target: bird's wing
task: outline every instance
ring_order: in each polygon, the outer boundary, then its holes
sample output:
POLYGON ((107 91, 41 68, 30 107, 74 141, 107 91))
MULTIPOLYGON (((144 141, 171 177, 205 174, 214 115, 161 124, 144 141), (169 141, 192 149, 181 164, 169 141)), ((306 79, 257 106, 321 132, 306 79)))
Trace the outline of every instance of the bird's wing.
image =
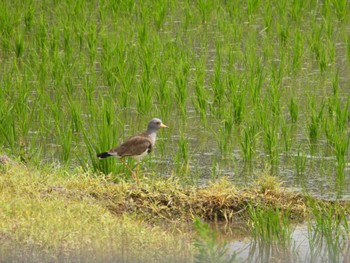
POLYGON ((142 136, 134 136, 119 146, 115 148, 108 151, 109 154, 119 156, 135 156, 140 155, 146 151, 150 152, 152 148, 152 144, 150 140, 149 139, 142 136))

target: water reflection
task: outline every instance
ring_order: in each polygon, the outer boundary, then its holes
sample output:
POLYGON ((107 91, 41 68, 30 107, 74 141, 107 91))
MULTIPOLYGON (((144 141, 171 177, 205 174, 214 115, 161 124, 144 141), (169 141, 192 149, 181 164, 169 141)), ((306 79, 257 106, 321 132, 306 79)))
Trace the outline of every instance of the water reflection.
POLYGON ((250 239, 235 241, 230 243, 230 249, 232 253, 237 253, 238 262, 254 262, 258 263, 277 262, 308 262, 312 263, 349 262, 350 256, 350 249, 349 236, 343 233, 341 234, 328 237, 317 231, 312 230, 311 226, 302 225, 304 226, 297 226, 292 233, 290 239, 282 241, 274 241, 250 240, 250 239))

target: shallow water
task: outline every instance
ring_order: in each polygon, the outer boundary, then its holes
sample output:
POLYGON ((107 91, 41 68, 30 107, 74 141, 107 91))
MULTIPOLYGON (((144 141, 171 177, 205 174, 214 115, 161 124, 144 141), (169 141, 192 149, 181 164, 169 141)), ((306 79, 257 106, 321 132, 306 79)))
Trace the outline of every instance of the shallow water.
POLYGON ((292 234, 290 239, 285 245, 279 244, 276 242, 269 242, 255 241, 247 238, 231 242, 228 245, 230 252, 236 254, 237 262, 254 262, 258 263, 277 262, 303 262, 307 263, 311 262, 315 263, 338 262, 347 262, 350 258, 350 248, 349 237, 344 236, 339 240, 328 240, 313 231, 309 231, 307 225, 296 226, 292 234))

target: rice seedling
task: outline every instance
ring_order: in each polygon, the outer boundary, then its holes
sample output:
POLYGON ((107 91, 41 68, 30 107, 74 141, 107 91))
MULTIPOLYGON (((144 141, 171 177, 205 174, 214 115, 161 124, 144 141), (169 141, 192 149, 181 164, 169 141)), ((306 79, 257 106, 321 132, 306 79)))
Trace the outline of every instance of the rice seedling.
POLYGON ((348 134, 344 135, 341 135, 335 134, 334 143, 335 150, 337 163, 337 170, 336 168, 337 173, 336 173, 338 178, 343 178, 344 176, 344 170, 346 163, 345 157, 348 151, 349 144, 349 140, 350 138, 348 134))
POLYGON ((67 163, 69 161, 71 152, 72 143, 72 139, 73 135, 72 130, 70 126, 66 127, 62 127, 57 126, 56 128, 57 132, 57 137, 58 135, 57 141, 60 142, 61 150, 60 158, 63 164, 67 163))
POLYGON ((310 200, 309 204, 312 212, 313 218, 312 224, 310 223, 308 227, 310 248, 311 247, 311 252, 312 258, 324 257, 328 259, 329 261, 336 262, 341 260, 343 251, 342 250, 342 242, 348 239, 349 230, 346 213, 346 209, 337 203, 326 205, 328 206, 323 206, 319 203, 310 200), (320 255, 319 251, 325 244, 327 247, 327 255, 320 255))
POLYGON ((163 67, 162 62, 160 62, 156 64, 156 70, 158 82, 158 87, 155 92, 156 92, 157 101, 161 106, 161 116, 163 116, 166 118, 169 114, 173 106, 171 102, 171 88, 169 82, 169 74, 168 72, 164 70, 164 65, 163 67))
POLYGON ((325 107, 325 103, 323 102, 321 102, 321 104, 320 109, 316 109, 316 105, 315 98, 311 98, 310 103, 309 101, 310 109, 310 120, 308 125, 309 133, 309 138, 311 142, 315 142, 318 139, 319 135, 319 127, 322 120, 324 107, 325 107))
POLYGON ((292 128, 291 126, 284 123, 281 129, 282 138, 283 138, 285 152, 288 153, 290 150, 292 146, 292 138, 291 131, 292 133, 292 128))
POLYGON ((23 55, 24 49, 24 45, 23 36, 20 34, 19 34, 16 39, 15 42, 15 49, 16 57, 19 58, 23 55))
POLYGON ((87 36, 87 47, 88 45, 90 63, 92 63, 94 62, 96 58, 97 46, 97 42, 98 36, 97 29, 95 24, 91 24, 91 26, 86 30, 88 31, 87 36))
POLYGON ((231 147, 232 131, 234 123, 232 116, 226 116, 218 125, 213 132, 213 134, 215 137, 219 149, 221 154, 225 156, 226 156, 229 151, 231 147))
POLYGON ((295 98, 291 98, 289 106, 289 112, 291 120, 292 123, 296 123, 298 119, 299 108, 297 103, 295 102, 295 98))
POLYGON ((278 137, 278 132, 275 126, 272 123, 268 123, 264 128, 263 136, 264 142, 265 150, 268 156, 269 156, 270 162, 273 166, 276 166, 279 162, 279 156, 278 137))
POLYGON ((261 242, 276 242, 286 247, 290 241, 290 235, 291 233, 289 224, 288 213, 281 213, 278 208, 275 209, 267 207, 257 207, 248 206, 249 221, 248 223, 250 227, 253 238, 261 242))
POLYGON ((220 54, 221 50, 220 42, 216 42, 216 59, 214 67, 214 78, 212 86, 213 92, 213 100, 214 105, 213 105, 216 109, 220 110, 225 93, 225 88, 224 84, 222 80, 221 56, 220 54))
POLYGON ((266 262, 270 261, 277 256, 281 258, 284 261, 292 260, 293 256, 291 234, 292 232, 286 216, 280 215, 278 211, 272 211, 267 209, 266 213, 259 209, 249 210, 250 211, 255 211, 251 213, 252 218, 249 224, 250 228, 253 233, 253 241, 250 245, 248 259, 250 261, 254 261, 258 260, 262 262, 266 262))
POLYGON ((201 18, 201 22, 204 24, 208 22, 210 16, 213 8, 213 4, 212 1, 204 0, 199 0, 196 7, 199 10, 201 18))
POLYGON ((153 104, 152 100, 153 90, 152 84, 150 82, 148 78, 148 77, 143 76, 145 77, 141 80, 139 92, 137 94, 137 100, 136 104, 138 112, 141 113, 148 113, 150 110, 153 104))
POLYGON ((230 110, 233 112, 233 117, 235 124, 240 124, 243 120, 244 116, 245 96, 242 85, 242 83, 236 83, 238 82, 232 74, 228 74, 226 82, 230 93, 230 97, 229 99, 232 104, 232 106, 230 110))
POLYGON ((346 22, 348 18, 347 19, 347 14, 348 2, 344 0, 339 0, 341 1, 330 1, 334 8, 335 8, 335 12, 339 21, 344 22, 346 22))
POLYGON ((253 125, 244 126, 242 133, 244 134, 240 137, 242 137, 242 142, 241 140, 240 144, 242 151, 242 156, 245 161, 251 161, 254 155, 256 148, 256 139, 258 134, 258 130, 256 125, 252 124, 253 125))
POLYGON ((175 74, 175 83, 176 91, 175 96, 178 106, 180 109, 182 115, 186 117, 186 101, 188 96, 187 93, 187 88, 188 84, 187 83, 187 79, 189 72, 189 65, 188 63, 184 61, 180 61, 180 65, 175 74))
POLYGON ((205 73, 204 69, 202 65, 200 65, 196 67, 196 72, 195 93, 195 99, 193 99, 193 104, 197 112, 200 116, 203 121, 207 120, 206 119, 207 111, 208 97, 208 93, 206 90, 205 85, 205 81, 204 76, 205 78, 205 73))
POLYGON ((184 174, 186 174, 188 172, 189 166, 189 144, 188 140, 185 136, 184 134, 180 134, 179 140, 178 143, 178 150, 175 159, 176 166, 178 167, 178 171, 180 171, 184 174))
POLYGON ((297 154, 297 156, 295 158, 295 162, 296 170, 298 175, 303 175, 305 171, 306 167, 306 160, 307 160, 306 156, 299 147, 297 154))
POLYGON ((154 9, 153 7, 154 13, 154 20, 157 28, 159 31, 164 22, 168 7, 168 4, 169 3, 160 1, 161 2, 158 2, 154 3, 154 9))
POLYGON ((224 244, 219 244, 217 238, 216 234, 214 230, 210 228, 208 224, 200 221, 197 217, 194 222, 196 233, 197 231, 198 237, 194 243, 194 245, 197 251, 194 262, 203 263, 201 262, 211 263, 218 262, 216 263, 236 262, 236 255, 234 252, 229 255, 229 249, 228 245, 224 244))

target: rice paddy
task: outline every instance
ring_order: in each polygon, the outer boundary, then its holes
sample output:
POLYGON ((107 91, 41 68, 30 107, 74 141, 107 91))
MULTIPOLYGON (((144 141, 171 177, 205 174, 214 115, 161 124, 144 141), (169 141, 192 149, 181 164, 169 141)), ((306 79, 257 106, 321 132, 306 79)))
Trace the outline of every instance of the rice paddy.
MULTIPOLYGON (((347 207, 335 205, 348 201, 350 188, 349 171, 349 139, 350 29, 349 4, 347 0, 307 1, 260 1, 222 1, 216 0, 180 1, 21 1, 3 2, 0 10, 0 152, 19 163, 40 171, 49 165, 58 175, 73 174, 77 170, 92 177, 104 178, 121 189, 132 182, 131 174, 116 159, 98 160, 96 154, 119 144, 132 135, 144 130, 150 118, 158 117, 170 127, 167 131, 159 133, 156 148, 142 163, 143 188, 131 190, 129 197, 138 200, 140 207, 123 202, 103 206, 109 218, 110 213, 119 219, 125 210, 156 225, 163 220, 169 224, 175 217, 191 224, 195 216, 207 221, 233 222, 237 217, 246 222, 249 235, 261 250, 267 241, 275 249, 291 247, 294 220, 306 220, 310 252, 309 261, 316 262, 315 256, 323 246, 330 248, 324 260, 338 261, 345 257, 339 252, 348 247, 347 207), (270 207, 266 198, 271 186, 280 182, 303 200, 303 212, 295 213, 299 206, 285 208, 283 203, 270 207), (190 206, 202 200, 223 200, 221 195, 242 206, 229 206, 217 211, 215 206, 190 206), (264 194, 234 190, 255 188, 255 182, 263 179, 267 190, 264 194), (249 196, 258 203, 233 201, 238 196, 249 196), (279 179, 266 184, 266 174, 279 179), (167 202, 177 203, 171 210, 165 208, 167 202), (153 190, 163 183, 163 193, 153 190), (177 200, 171 197, 177 191, 181 192, 177 200), (329 206, 321 202, 336 202, 329 206)), ((199 237, 193 246, 200 251, 212 251, 213 255, 194 255, 190 248, 184 258, 192 256, 192 261, 208 258, 224 262, 230 258, 220 255, 231 250, 229 243, 222 247, 212 240, 218 238, 198 221, 195 228, 199 237)), ((270 253, 260 251, 262 256, 249 259, 268 263, 270 253)), ((51 193, 71 194, 53 186, 51 193)), ((167 249, 176 237, 170 236, 167 249)), ((239 262, 239 254, 229 259, 239 262)), ((6 169, 1 166, 2 176, 6 176, 6 169)), ((0 238, 7 237, 2 227, 0 238)), ((34 245, 43 245, 44 239, 34 245)))

